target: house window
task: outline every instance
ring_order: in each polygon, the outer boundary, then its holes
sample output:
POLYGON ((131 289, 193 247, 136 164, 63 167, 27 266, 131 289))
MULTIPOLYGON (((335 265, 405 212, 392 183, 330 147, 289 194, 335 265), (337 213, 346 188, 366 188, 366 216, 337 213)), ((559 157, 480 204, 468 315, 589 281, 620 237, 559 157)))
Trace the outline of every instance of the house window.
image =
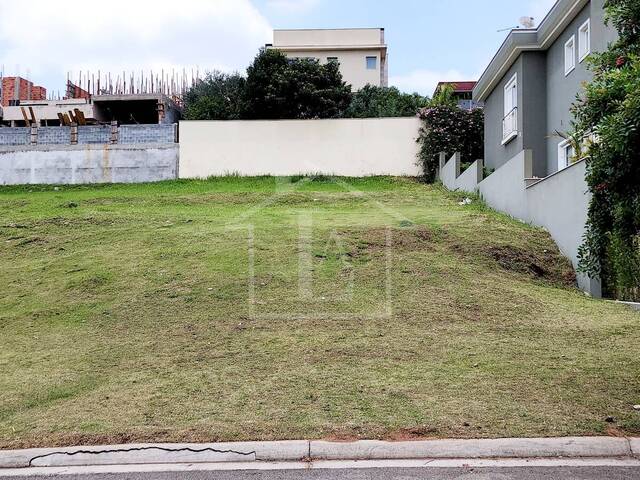
POLYGON ((574 162, 576 154, 575 149, 573 145, 570 140, 565 140, 558 145, 558 170, 561 170, 567 167, 574 162))
POLYGON ((327 63, 335 62, 338 63, 338 57, 327 57, 327 63))
POLYGON ((591 52, 590 26, 590 18, 579 28, 578 32, 579 48, 579 61, 582 62, 591 52))
POLYGON ((366 65, 367 69, 372 70, 378 69, 377 68, 377 57, 373 56, 367 56, 366 59, 366 65))
POLYGON ((576 62, 576 55, 575 34, 565 44, 565 76, 570 74, 575 68, 576 62))
POLYGON ((504 145, 517 136, 518 132, 518 97, 517 74, 509 80, 504 88, 504 106, 503 129, 503 139, 502 144, 504 145))

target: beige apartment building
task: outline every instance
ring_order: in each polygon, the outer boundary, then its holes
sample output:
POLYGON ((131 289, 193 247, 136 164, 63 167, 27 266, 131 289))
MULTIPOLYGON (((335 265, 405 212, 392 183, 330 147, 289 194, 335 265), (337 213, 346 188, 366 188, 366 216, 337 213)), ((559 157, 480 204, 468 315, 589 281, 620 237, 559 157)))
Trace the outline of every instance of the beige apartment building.
POLYGON ((363 28, 361 29, 310 29, 288 30, 274 30, 273 44, 266 45, 270 48, 275 48, 282 51, 290 58, 316 58, 322 63, 333 61, 338 62, 345 82, 352 85, 354 90, 358 90, 368 84, 379 86, 388 86, 388 62, 387 47, 385 43, 384 28, 363 28))

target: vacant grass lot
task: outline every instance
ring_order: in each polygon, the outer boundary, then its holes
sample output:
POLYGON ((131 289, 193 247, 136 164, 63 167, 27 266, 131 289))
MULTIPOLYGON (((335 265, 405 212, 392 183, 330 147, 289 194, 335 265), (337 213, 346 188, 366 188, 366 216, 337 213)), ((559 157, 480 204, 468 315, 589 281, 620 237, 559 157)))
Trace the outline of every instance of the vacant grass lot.
POLYGON ((572 287, 573 273, 545 233, 484 209, 478 202, 463 207, 456 196, 409 180, 377 179, 356 180, 224 179, 128 186, 2 188, 0 192, 0 447, 142 441, 193 441, 316 438, 382 438, 543 436, 640 432, 640 415, 631 406, 640 403, 640 316, 625 307, 589 299, 572 287))

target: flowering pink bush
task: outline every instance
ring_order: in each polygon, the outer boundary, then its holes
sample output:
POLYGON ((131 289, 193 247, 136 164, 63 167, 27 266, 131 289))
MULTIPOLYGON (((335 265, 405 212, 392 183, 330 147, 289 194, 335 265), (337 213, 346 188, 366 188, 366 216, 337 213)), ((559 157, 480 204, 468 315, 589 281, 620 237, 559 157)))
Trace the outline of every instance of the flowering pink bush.
POLYGON ((449 157, 457 152, 461 153, 463 161, 470 162, 483 158, 484 150, 484 114, 482 109, 475 109, 470 112, 459 108, 455 105, 439 105, 425 108, 419 112, 419 116, 423 122, 418 140, 420 147, 419 161, 422 168, 424 180, 432 184, 435 180, 439 163, 439 155, 442 151, 449 157))

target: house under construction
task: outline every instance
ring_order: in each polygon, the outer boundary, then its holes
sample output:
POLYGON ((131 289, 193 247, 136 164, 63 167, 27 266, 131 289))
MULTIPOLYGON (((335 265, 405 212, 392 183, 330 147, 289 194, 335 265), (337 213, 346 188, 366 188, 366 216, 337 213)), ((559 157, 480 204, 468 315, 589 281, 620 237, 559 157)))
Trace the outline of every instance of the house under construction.
POLYGON ((97 77, 87 72, 79 75, 77 83, 73 83, 68 77, 64 95, 53 95, 47 98, 47 90, 21 77, 0 77, 0 127, 17 127, 34 125, 43 126, 109 124, 115 122, 122 125, 139 124, 173 124, 180 120, 182 113, 182 96, 197 80, 197 74, 191 76, 189 81, 184 71, 182 75, 161 73, 156 76, 152 71, 148 74, 112 76, 98 72, 97 77))

